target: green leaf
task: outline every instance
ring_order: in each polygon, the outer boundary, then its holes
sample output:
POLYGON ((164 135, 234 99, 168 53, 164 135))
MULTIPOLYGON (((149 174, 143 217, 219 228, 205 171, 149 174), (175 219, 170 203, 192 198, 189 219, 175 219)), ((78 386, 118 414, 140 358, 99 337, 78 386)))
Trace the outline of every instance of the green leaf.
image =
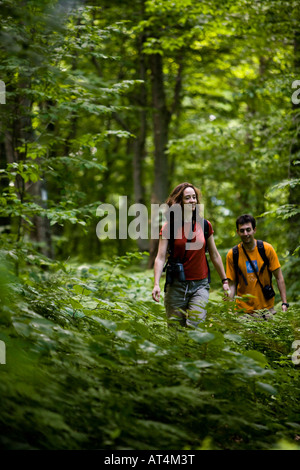
POLYGON ((224 338, 228 339, 229 340, 234 342, 239 343, 243 341, 243 339, 240 335, 231 333, 226 333, 225 335, 224 333, 224 338))
POLYGON ((272 386, 269 384, 257 381, 256 383, 257 387, 261 389, 261 390, 270 394, 271 395, 275 395, 277 394, 277 390, 272 386))
POLYGON ((261 367, 264 367, 269 364, 266 358, 265 355, 258 351, 254 350, 248 350, 243 353, 246 356, 251 358, 257 362, 261 367))
POLYGON ((188 332, 189 337, 195 341, 199 344, 202 344, 207 343, 211 341, 215 338, 215 335, 211 333, 203 331, 197 330, 193 331, 188 332))

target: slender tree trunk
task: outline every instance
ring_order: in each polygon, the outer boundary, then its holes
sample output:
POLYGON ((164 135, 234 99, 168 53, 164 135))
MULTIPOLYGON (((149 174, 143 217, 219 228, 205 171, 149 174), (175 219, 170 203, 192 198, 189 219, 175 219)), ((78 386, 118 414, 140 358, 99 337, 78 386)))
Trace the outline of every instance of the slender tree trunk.
POLYGON ((170 111, 167 109, 164 85, 163 68, 163 59, 161 55, 157 53, 150 56, 150 61, 152 88, 153 125, 154 147, 154 179, 152 197, 152 203, 161 203, 168 197, 168 160, 166 152, 166 149, 168 141, 168 131, 170 119, 170 111))
POLYGON ((145 156, 145 148, 147 125, 147 114, 146 110, 147 102, 147 95, 145 82, 146 80, 146 70, 145 57, 142 50, 144 41, 144 36, 140 36, 138 45, 139 57, 139 77, 143 82, 140 86, 140 92, 138 98, 138 104, 140 108, 139 115, 139 128, 137 129, 136 136, 133 147, 134 151, 133 160, 133 168, 134 198, 136 203, 144 203, 145 189, 143 183, 143 163, 145 156))
MULTIPOLYGON (((154 54, 150 56, 150 64, 152 88, 153 127, 154 143, 154 181, 151 202, 154 204, 160 204, 166 201, 169 192, 171 177, 170 167, 174 169, 175 161, 169 162, 167 152, 166 153, 169 136, 169 129, 172 116, 180 112, 182 81, 184 58, 184 49, 179 54, 177 59, 178 67, 173 96, 173 101, 168 110, 165 92, 163 69, 163 57, 159 54, 154 54)), ((155 257, 157 252, 158 244, 158 239, 153 239, 150 244, 150 248, 149 267, 153 267, 155 257)))
MULTIPOLYGON (((168 134, 170 118, 170 113, 167 108, 164 85, 163 68, 163 57, 159 54, 154 54, 150 56, 150 63, 152 91, 153 125, 154 149, 154 178, 151 202, 153 204, 160 204, 164 202, 168 195, 168 159, 166 151, 168 140, 168 134)), ((150 248, 149 267, 153 267, 155 257, 157 252, 158 244, 158 239, 151 239, 150 248)))
MULTIPOLYGON (((14 90, 12 90, 15 100, 10 111, 10 117, 6 123, 5 138, 4 138, 7 163, 26 161, 27 151, 26 143, 34 141, 34 134, 31 119, 32 103, 24 91, 30 89, 30 81, 21 78, 20 82, 16 86, 14 90)), ((49 257, 53 257, 49 222, 46 217, 35 216, 33 219, 33 226, 30 233, 31 238, 39 244, 41 253, 49 257)), ((44 182, 40 181, 25 185, 23 178, 19 175, 16 176, 16 190, 22 203, 26 192, 32 196, 37 204, 43 205, 43 200, 42 187, 44 182)), ((21 240, 22 236, 22 218, 20 217, 17 240, 21 240)))
MULTIPOLYGON (((10 224, 11 222, 10 217, 6 216, 4 217, 0 217, 1 234, 2 233, 4 232, 9 233, 10 231, 10 224)), ((4 142, 0 142, 0 168, 5 170, 7 162, 4 142)), ((9 183, 9 182, 8 178, 1 178, 0 181, 0 187, 1 193, 8 187, 9 183)))
MULTIPOLYGON (((297 161, 299 161, 300 143, 300 121, 299 117, 300 105, 293 103, 294 115, 293 137, 290 154, 289 174, 289 178, 300 178, 300 167, 297 161)), ((289 251, 292 255, 294 251, 299 245, 300 221, 300 213, 288 218, 290 227, 289 234, 289 251)), ((300 32, 299 30, 294 33, 294 64, 295 74, 298 79, 300 76, 300 32)), ((289 204, 299 206, 300 194, 300 185, 290 189, 289 200, 289 204)))
MULTIPOLYGON (((251 198, 251 190, 254 185, 256 189, 256 192, 262 195, 265 193, 265 184, 247 171, 244 171, 240 179, 239 189, 240 197, 240 204, 243 208, 244 212, 250 212, 255 214, 255 216, 265 212, 265 197, 256 198, 255 203, 254 207, 251 198)), ((253 120, 257 119, 258 105, 256 89, 252 89, 253 96, 248 98, 247 107, 248 117, 250 128, 253 120)), ((263 56, 259 56, 259 69, 258 84, 256 83, 257 88, 261 82, 262 86, 266 78, 268 64, 268 60, 263 56)), ((246 137, 245 142, 247 149, 247 154, 250 156, 255 149, 255 144, 253 140, 252 131, 250 130, 246 137)), ((252 157, 245 157, 245 166, 247 167, 248 163, 247 160, 252 157)), ((264 123, 261 123, 260 128, 261 132, 263 132, 264 123)))
MULTIPOLYGON (((171 115, 176 115, 175 127, 174 131, 177 136, 179 131, 178 129, 180 121, 181 103, 182 77, 183 79, 184 62, 185 52, 179 54, 178 61, 178 69, 175 84, 173 104, 171 111, 171 115)), ((169 188, 171 184, 172 175, 175 175, 176 157, 174 153, 169 160, 169 188)))
MULTIPOLYGON (((141 204, 145 204, 145 194, 144 179, 143 166, 146 153, 145 144, 146 144, 147 122, 147 101, 146 78, 146 63, 145 56, 143 52, 143 46, 145 38, 143 34, 138 38, 139 66, 139 77, 143 82, 140 86, 140 92, 137 98, 138 99, 139 113, 139 127, 136 131, 136 138, 133 144, 133 174, 134 196, 135 203, 141 204)), ((139 239, 137 241, 139 250, 144 251, 149 250, 149 240, 139 239)))
MULTIPOLYGON (((38 243, 40 252, 49 258, 53 259, 54 257, 53 247, 51 237, 51 232, 49 220, 45 217, 37 215, 33 216, 34 229, 31 234, 31 238, 38 243)), ((47 190, 46 185, 44 180, 40 180, 33 184, 29 190, 30 194, 34 197, 35 202, 42 207, 45 208, 47 207, 47 190)))

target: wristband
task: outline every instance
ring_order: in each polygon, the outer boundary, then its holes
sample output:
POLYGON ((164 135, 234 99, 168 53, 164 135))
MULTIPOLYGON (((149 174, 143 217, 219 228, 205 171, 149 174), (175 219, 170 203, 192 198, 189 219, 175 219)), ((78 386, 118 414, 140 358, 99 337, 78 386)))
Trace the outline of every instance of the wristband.
POLYGON ((223 283, 228 282, 228 278, 224 278, 226 279, 222 279, 222 284, 225 284, 223 283))
POLYGON ((287 307, 289 307, 289 303, 284 302, 283 301, 282 306, 285 305, 287 307))

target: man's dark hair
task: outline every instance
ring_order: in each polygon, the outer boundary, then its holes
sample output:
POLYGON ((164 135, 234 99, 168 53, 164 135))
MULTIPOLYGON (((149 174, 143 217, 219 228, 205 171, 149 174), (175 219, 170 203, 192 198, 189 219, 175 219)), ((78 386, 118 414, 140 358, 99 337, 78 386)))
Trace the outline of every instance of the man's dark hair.
POLYGON ((246 223, 251 223, 253 229, 257 228, 256 227, 256 222, 255 218, 252 215, 246 214, 239 216, 236 221, 236 226, 237 230, 239 229, 239 225, 242 225, 246 223))

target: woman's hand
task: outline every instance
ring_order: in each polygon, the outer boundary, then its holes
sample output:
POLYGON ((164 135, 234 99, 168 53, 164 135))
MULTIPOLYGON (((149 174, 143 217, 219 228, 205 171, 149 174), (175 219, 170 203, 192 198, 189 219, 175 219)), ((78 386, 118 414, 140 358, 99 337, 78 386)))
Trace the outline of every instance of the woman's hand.
POLYGON ((225 295, 224 300, 227 300, 230 296, 231 291, 230 290, 229 282, 228 280, 224 280, 222 283, 223 287, 223 290, 225 295))
POLYGON ((228 280, 224 280, 222 283, 223 287, 223 290, 226 291, 224 292, 228 294, 230 291, 229 281, 228 280))
POLYGON ((160 298, 160 292, 161 294, 160 286, 156 284, 153 289, 152 294, 153 300, 156 300, 154 301, 159 302, 160 298))
POLYGON ((166 257, 168 245, 168 241, 169 240, 160 238, 159 243, 158 251, 154 264, 154 287, 152 293, 153 300, 154 300, 159 303, 161 290, 160 291, 159 280, 160 280, 164 265, 166 257))

